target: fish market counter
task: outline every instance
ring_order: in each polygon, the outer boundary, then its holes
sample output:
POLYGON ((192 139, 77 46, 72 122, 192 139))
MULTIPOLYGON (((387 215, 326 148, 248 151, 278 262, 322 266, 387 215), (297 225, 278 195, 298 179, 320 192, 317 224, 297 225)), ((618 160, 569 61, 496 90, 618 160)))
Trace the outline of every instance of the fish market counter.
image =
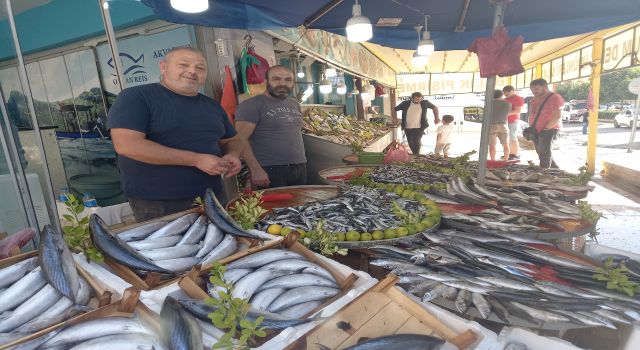
MULTIPOLYGON (((350 146, 338 144, 314 135, 308 134, 303 134, 303 138, 307 163, 308 184, 325 184, 322 180, 318 173, 320 170, 336 166, 344 165, 342 159, 353 152, 350 146)), ((364 150, 367 152, 382 152, 387 146, 393 142, 396 132, 397 127, 389 129, 387 133, 370 143, 364 150)))

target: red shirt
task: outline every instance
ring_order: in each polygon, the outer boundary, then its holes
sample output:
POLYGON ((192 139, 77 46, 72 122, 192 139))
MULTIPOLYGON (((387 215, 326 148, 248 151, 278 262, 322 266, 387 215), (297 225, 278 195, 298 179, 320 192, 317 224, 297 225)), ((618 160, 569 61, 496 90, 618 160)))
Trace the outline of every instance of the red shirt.
MULTIPOLYGON (((523 98, 519 96, 514 94, 514 95, 504 98, 506 99, 504 100, 512 104, 512 110, 516 108, 516 107, 520 107, 524 105, 524 100, 523 98)), ((514 114, 509 113, 508 118, 508 123, 515 123, 519 118, 519 114, 514 113, 514 114)))
POLYGON ((505 26, 497 27, 491 37, 484 37, 476 38, 467 50, 471 52, 477 53, 481 77, 486 78, 495 75, 502 77, 515 75, 524 71, 520 58, 522 52, 524 38, 520 36, 513 38, 509 38, 505 26))
MULTIPOLYGON (((548 122, 552 119, 552 115, 554 111, 557 111, 563 106, 565 102, 561 95, 556 93, 550 92, 552 95, 544 106, 536 124, 535 127, 538 132, 542 131, 545 127, 548 122)), ((529 124, 532 125, 538 112, 540 106, 547 97, 547 94, 539 97, 534 97, 531 101, 529 111, 529 124)), ((559 123, 557 123, 551 128, 555 129, 559 129, 559 123)))

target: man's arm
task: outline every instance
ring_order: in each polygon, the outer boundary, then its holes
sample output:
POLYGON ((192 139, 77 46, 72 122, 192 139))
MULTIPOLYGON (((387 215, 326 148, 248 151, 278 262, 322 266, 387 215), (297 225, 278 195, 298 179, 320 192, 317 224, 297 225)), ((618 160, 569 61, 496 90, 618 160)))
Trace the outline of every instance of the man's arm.
POLYGON ((164 146, 158 143, 146 139, 145 133, 129 129, 121 128, 114 128, 110 130, 115 151, 120 155, 145 163, 157 165, 166 165, 193 166, 210 175, 219 175, 226 172, 228 168, 227 161, 217 156, 176 149, 164 146))
POLYGON ((257 160, 250 145, 249 139, 256 127, 256 124, 243 121, 237 121, 235 126, 237 133, 237 137, 242 141, 244 148, 242 155, 243 158, 249 168, 251 175, 251 180, 253 185, 264 187, 268 186, 270 181, 267 174, 257 160))
POLYGON ((433 105, 432 109, 434 116, 434 123, 436 124, 440 123, 439 112, 437 106, 433 105))
POLYGON ((552 117, 546 124, 544 128, 547 129, 553 128, 554 126, 558 124, 558 123, 561 118, 561 111, 558 109, 554 109, 552 113, 552 117))
POLYGON ((228 170, 225 174, 225 176, 233 176, 237 174, 241 169, 241 163, 240 158, 242 155, 245 146, 243 141, 236 135, 236 136, 230 138, 224 139, 219 140, 219 144, 223 151, 224 155, 222 158, 228 162, 228 170))

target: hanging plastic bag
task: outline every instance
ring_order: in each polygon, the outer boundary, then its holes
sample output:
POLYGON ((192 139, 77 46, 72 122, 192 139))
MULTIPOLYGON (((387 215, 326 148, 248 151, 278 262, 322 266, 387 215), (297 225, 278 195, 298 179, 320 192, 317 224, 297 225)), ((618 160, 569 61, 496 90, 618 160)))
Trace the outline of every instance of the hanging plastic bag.
POLYGON ((395 162, 406 162, 410 160, 409 152, 407 148, 403 145, 395 141, 387 148, 387 151, 385 152, 384 163, 387 164, 395 162))
POLYGON ((252 63, 247 69, 246 74, 248 84, 261 84, 265 82, 265 74, 269 68, 269 64, 267 60, 263 57, 259 55, 253 50, 249 49, 247 53, 252 56, 256 59, 258 63, 255 63, 255 59, 252 63))

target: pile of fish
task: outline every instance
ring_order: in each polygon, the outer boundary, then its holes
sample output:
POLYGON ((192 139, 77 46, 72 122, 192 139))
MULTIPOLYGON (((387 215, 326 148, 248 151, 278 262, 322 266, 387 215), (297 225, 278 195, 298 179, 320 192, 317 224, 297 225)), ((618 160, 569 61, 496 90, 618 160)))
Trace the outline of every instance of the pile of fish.
POLYGON ((264 228, 272 224, 280 224, 287 227, 302 229, 306 231, 314 229, 315 223, 319 220, 325 220, 325 228, 331 232, 346 232, 354 230, 360 232, 368 232, 401 226, 400 220, 392 213, 391 206, 394 201, 404 209, 410 212, 419 211, 426 211, 426 209, 416 201, 399 198, 396 194, 379 189, 373 189, 360 186, 352 186, 347 188, 341 188, 339 196, 331 199, 313 202, 294 207, 275 208, 259 222, 259 226, 264 228))
POLYGON ((104 222, 96 215, 92 215, 90 222, 90 228, 93 242, 105 255, 121 264, 141 272, 157 272, 171 275, 177 273, 185 271, 198 264, 207 265, 231 255, 238 251, 240 246, 237 240, 238 236, 259 239, 259 237, 238 227, 223 209, 210 190, 205 197, 205 217, 195 213, 190 213, 169 222, 160 220, 125 231, 117 235, 112 234, 104 222))
POLYGON ((372 170, 370 176, 372 180, 381 183, 391 183, 414 184, 423 184, 439 182, 448 182, 452 177, 449 175, 433 171, 420 169, 399 165, 393 165, 381 165, 372 170))
MULTIPOLYGON (((489 318, 492 313, 505 324, 532 324, 539 328, 555 324, 562 328, 573 327, 600 326, 616 329, 616 323, 627 324, 640 319, 640 298, 607 289, 607 284, 593 279, 596 264, 559 250, 547 243, 510 234, 492 235, 441 230, 436 233, 425 233, 426 242, 407 249, 389 246, 380 246, 369 248, 378 254, 378 258, 369 262, 374 265, 384 267, 400 277, 400 281, 409 292, 421 298, 423 302, 435 301, 439 304, 456 310, 462 314, 468 313, 472 304, 481 318, 489 318), (442 301, 449 299, 453 304, 442 301)), ((636 282, 640 280, 633 274, 630 279, 636 282)))
MULTIPOLYGON (((336 295, 341 291, 337 282, 330 272, 320 266, 309 261, 303 256, 295 252, 281 249, 268 249, 244 257, 228 264, 224 277, 225 282, 235 285, 231 294, 235 297, 249 300, 252 309, 260 313, 268 312, 277 314, 281 317, 298 319, 315 309, 328 299, 336 295)), ((208 292, 210 296, 217 298, 219 287, 208 284, 208 292)))
POLYGON ((349 116, 327 112, 316 108, 311 108, 304 114, 303 131, 308 134, 312 134, 338 144, 346 145, 350 145, 355 143, 365 145, 387 133, 388 129, 383 125, 363 121, 359 121, 349 116))
MULTIPOLYGON (((362 338, 357 344, 344 349, 345 350, 384 350, 388 349, 421 350, 439 350, 446 342, 442 339, 427 335, 419 334, 394 334, 375 338, 362 338)), ((329 350, 330 348, 318 343, 318 350, 329 350)))
POLYGON ((79 276, 72 256, 60 233, 47 225, 40 234, 39 256, 26 259, 7 267, 0 269, 0 344, 6 344, 25 337, 31 334, 61 322, 81 312, 90 310, 87 306, 91 296, 91 289, 87 282, 79 276))

